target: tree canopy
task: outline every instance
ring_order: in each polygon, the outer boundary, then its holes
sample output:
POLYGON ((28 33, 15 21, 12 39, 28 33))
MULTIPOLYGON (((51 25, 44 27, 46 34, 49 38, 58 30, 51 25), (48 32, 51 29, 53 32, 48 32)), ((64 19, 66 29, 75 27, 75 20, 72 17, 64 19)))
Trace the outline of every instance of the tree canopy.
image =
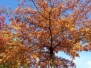
POLYGON ((14 67, 22 67, 41 68, 76 68, 76 66, 74 62, 72 61, 76 58, 74 57, 79 57, 79 52, 84 51, 91 51, 91 16, 90 18, 91 12, 91 0, 23 0, 16 9, 17 10, 12 10, 10 7, 9 10, 4 11, 10 20, 10 25, 1 25, 4 21, 4 17, 2 16, 0 16, 0 64, 2 66, 14 67), (71 60, 69 60, 60 56, 59 58, 57 55, 54 55, 59 52, 63 52, 69 56, 70 56, 71 60))

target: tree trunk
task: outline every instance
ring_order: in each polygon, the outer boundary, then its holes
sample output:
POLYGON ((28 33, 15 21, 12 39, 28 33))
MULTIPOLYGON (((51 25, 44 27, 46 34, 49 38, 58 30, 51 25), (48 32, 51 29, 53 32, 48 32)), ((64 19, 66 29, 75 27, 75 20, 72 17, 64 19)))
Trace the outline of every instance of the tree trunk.
POLYGON ((54 68, 54 56, 53 51, 53 47, 50 47, 50 68, 54 68))

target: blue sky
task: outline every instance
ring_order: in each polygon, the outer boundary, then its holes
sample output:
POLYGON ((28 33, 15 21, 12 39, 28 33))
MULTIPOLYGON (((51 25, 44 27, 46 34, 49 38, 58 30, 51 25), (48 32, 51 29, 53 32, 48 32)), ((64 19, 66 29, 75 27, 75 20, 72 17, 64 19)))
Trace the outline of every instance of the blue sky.
MULTIPOLYGON (((75 62, 77 67, 75 68, 91 68, 91 52, 83 52, 79 53, 80 55, 80 57, 76 57, 74 61, 75 62)), ((67 59, 69 59, 71 58, 62 52, 61 52, 57 55, 63 57, 67 59)))
POLYGON ((12 7, 14 9, 18 6, 19 2, 16 0, 1 0, 0 2, 0 6, 2 6, 7 7, 5 8, 12 7))
MULTIPOLYGON (((91 68, 91 52, 81 52, 80 54, 80 58, 78 57, 73 61, 76 63, 77 67, 75 68, 91 68)), ((17 7, 19 3, 17 0, 0 0, 0 6, 2 6, 7 7, 5 8, 12 7, 13 9, 17 8, 17 7)), ((70 58, 68 56, 63 53, 60 52, 58 55, 66 58, 70 58)))

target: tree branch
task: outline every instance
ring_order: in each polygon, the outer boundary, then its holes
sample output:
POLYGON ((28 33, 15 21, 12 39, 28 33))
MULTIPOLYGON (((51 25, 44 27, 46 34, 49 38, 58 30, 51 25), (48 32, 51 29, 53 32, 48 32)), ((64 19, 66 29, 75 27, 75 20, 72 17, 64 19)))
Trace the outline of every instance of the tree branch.
POLYGON ((40 15, 41 13, 41 16, 47 20, 48 20, 39 10, 34 1, 35 0, 32 0, 33 3, 39 13, 40 15))

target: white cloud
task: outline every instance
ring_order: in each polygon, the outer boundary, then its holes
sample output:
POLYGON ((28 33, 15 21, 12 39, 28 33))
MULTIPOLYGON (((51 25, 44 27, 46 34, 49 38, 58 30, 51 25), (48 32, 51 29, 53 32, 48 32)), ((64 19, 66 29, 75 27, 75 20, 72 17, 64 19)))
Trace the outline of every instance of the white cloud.
POLYGON ((91 61, 87 61, 88 67, 91 68, 91 61))
POLYGON ((81 54, 80 52, 80 57, 78 57, 73 61, 75 62, 77 67, 75 68, 91 68, 91 52, 82 52, 81 54))
MULTIPOLYGON (((76 57, 74 61, 76 65, 76 68, 91 68, 91 52, 84 52, 84 51, 80 53, 80 57, 76 57)), ((69 57, 63 53, 61 51, 59 54, 55 54, 58 55, 60 58, 60 56, 65 58, 69 59, 69 57)))
POLYGON ((91 61, 87 61, 88 64, 91 65, 91 61))

